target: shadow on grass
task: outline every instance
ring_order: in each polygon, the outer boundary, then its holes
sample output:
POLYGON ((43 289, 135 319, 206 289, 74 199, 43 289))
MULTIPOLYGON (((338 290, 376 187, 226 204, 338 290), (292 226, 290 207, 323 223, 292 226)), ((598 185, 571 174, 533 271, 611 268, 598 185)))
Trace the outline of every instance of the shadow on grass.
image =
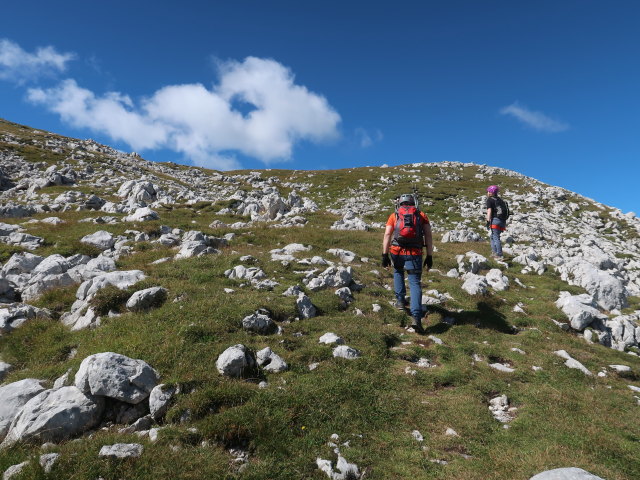
POLYGON ((477 301, 477 310, 467 310, 459 312, 452 312, 441 306, 435 305, 429 306, 430 313, 439 313, 443 318, 452 318, 456 320, 452 325, 448 323, 442 322, 429 326, 425 331, 430 334, 443 333, 450 329, 454 325, 472 324, 478 328, 492 329, 501 333, 514 334, 516 330, 506 321, 506 317, 493 306, 490 300, 477 301))

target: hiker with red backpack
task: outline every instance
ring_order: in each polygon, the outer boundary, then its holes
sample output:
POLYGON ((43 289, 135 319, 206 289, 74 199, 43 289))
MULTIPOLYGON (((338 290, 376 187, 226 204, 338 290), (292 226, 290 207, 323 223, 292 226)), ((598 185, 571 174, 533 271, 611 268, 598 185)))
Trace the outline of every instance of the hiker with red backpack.
POLYGON ((409 282, 410 292, 410 310, 412 318, 412 328, 418 333, 423 333, 422 321, 422 301, 421 278, 423 266, 429 271, 433 264, 432 254, 433 250, 432 234, 428 217, 422 212, 418 208, 416 195, 404 194, 397 199, 395 212, 390 215, 387 221, 382 247, 382 266, 386 268, 392 264, 394 268, 394 289, 396 298, 395 307, 403 311, 406 307, 404 273, 406 269, 409 282), (422 261, 422 255, 424 246, 428 250, 424 263, 422 261))
POLYGON ((492 252, 492 257, 498 259, 502 259, 503 255, 500 237, 501 233, 506 229, 506 222, 510 215, 508 204, 498 195, 500 188, 496 185, 492 185, 487 188, 486 211, 486 226, 490 231, 490 241, 492 252))

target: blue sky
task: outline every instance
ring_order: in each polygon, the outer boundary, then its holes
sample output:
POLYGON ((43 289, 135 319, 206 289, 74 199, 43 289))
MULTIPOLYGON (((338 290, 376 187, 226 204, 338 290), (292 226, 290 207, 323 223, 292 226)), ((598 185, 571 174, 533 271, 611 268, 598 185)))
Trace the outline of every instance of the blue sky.
POLYGON ((107 2, 37 0, 4 4, 0 32, 0 118, 74 137, 92 138, 126 151, 136 150, 148 159, 217 167, 318 169, 450 160, 501 166, 577 192, 623 210, 640 213, 640 198, 636 192, 640 174, 640 2, 629 0, 515 1, 309 1, 163 2, 114 0, 107 2))

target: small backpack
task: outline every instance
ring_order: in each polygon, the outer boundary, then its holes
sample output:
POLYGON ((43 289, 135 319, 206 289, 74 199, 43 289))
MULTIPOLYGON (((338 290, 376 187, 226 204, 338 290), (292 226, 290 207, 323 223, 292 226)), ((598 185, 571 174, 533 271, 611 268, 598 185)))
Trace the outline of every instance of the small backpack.
POLYGON ((509 209, 508 205, 501 197, 495 197, 495 216, 501 220, 505 221, 509 218, 511 213, 509 209))
POLYGON ((419 210, 414 205, 401 205, 396 211, 396 224, 394 232, 392 244, 398 246, 406 248, 422 248, 424 240, 424 233, 422 221, 419 210))

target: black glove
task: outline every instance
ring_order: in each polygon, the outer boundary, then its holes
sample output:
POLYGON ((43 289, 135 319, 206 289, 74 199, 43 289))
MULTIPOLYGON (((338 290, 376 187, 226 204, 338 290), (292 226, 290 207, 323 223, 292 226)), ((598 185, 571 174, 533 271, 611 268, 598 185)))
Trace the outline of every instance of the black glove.
POLYGON ((432 268, 433 264, 433 260, 432 255, 427 255, 423 264, 423 266, 427 266, 427 270, 429 270, 432 268))
POLYGON ((491 228, 491 223, 492 222, 488 221, 486 223, 486 228, 489 229, 491 228))
POLYGON ((382 254, 381 261, 382 267, 386 267, 385 268, 391 265, 391 261, 389 255, 390 254, 382 254))

